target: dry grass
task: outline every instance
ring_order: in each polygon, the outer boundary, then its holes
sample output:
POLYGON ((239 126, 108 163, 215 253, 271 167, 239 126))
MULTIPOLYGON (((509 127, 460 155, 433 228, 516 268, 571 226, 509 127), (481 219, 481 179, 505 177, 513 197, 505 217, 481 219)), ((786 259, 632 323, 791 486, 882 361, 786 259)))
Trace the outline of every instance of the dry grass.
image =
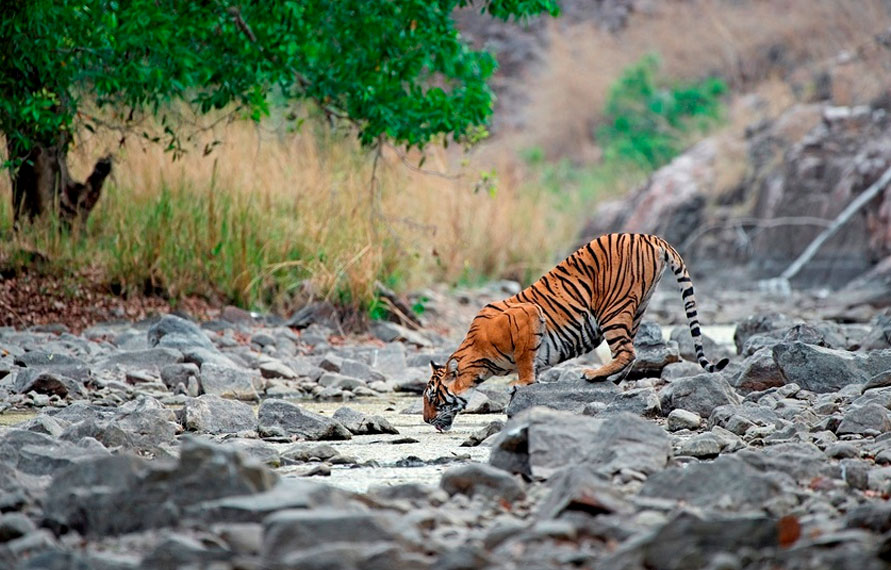
POLYGON ((891 14, 884 0, 768 0, 741 2, 730 0, 667 0, 650 4, 650 11, 633 14, 627 29, 615 35, 589 22, 578 23, 559 19, 550 24, 549 44, 527 108, 524 133, 514 133, 512 140, 518 149, 540 144, 549 158, 567 157, 583 162, 598 152, 591 135, 602 114, 609 88, 626 68, 648 53, 660 54, 665 76, 692 79, 720 74, 736 93, 754 90, 760 82, 778 77, 797 92, 799 99, 813 95, 815 76, 824 70, 833 74, 832 95, 839 104, 863 103, 883 92, 891 78, 891 60, 873 38, 891 25, 891 14), (844 53, 853 56, 847 65, 837 66, 837 56, 844 53))
MULTIPOLYGON (((80 145, 70 153, 74 176, 86 174, 91 159, 110 150, 116 155, 113 177, 88 227, 80 230, 74 240, 58 238, 56 232, 27 231, 5 246, 37 249, 66 269, 90 264, 127 292, 159 291, 178 299, 190 294, 222 299, 248 306, 285 308, 296 299, 321 298, 365 308, 373 298, 375 280, 401 290, 443 280, 453 282, 507 275, 526 277, 549 267, 575 227, 575 214, 553 208, 553 197, 525 183, 526 176, 518 160, 491 157, 485 166, 463 155, 432 149, 423 168, 448 173, 448 177, 414 172, 393 149, 386 149, 376 162, 372 152, 359 148, 351 136, 334 135, 309 123, 298 133, 289 133, 268 123, 237 122, 215 128, 196 140, 196 150, 176 160, 157 145, 129 142, 119 147, 117 133, 85 134, 80 145), (491 190, 474 191, 481 170, 496 170, 491 190), (210 156, 202 157, 200 149, 213 138, 223 141, 210 156)), ((0 180, 0 230, 11 236, 8 180, 0 180)), ((417 165, 418 156, 404 160, 417 165)))

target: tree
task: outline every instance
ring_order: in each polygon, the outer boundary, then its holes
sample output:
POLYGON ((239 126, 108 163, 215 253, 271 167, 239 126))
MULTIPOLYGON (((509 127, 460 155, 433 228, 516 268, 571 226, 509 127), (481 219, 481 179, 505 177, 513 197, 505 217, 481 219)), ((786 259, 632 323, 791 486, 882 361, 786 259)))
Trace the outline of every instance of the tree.
MULTIPOLYGON (((84 184, 69 179, 66 154, 81 128, 95 129, 97 120, 84 109, 111 109, 115 126, 126 126, 143 113, 162 114, 173 101, 185 101, 200 113, 232 107, 256 121, 269 112, 270 99, 286 104, 302 100, 312 101, 332 119, 350 121, 365 146, 384 139, 421 148, 439 134, 463 141, 484 125, 492 111, 493 95, 486 83, 497 65, 491 54, 473 50, 462 41, 451 18, 454 10, 472 4, 472 0, 338 0, 334 1, 218 0, 0 0, 0 117, 0 131, 6 136, 6 166, 12 179, 15 220, 43 215, 56 203, 62 220, 85 219, 98 199, 112 164, 109 157, 101 158, 84 184)), ((480 10, 500 19, 523 18, 542 13, 557 14, 556 0, 484 0, 480 10)), ((174 151, 182 149, 179 128, 167 122, 162 136, 152 137, 174 151)))

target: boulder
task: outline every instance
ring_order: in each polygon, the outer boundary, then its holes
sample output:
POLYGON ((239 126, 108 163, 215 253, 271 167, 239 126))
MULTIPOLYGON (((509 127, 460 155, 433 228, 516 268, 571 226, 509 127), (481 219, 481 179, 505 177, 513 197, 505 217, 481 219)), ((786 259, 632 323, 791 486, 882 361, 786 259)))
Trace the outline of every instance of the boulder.
POLYGON ((260 400, 254 385, 255 374, 250 370, 233 367, 210 362, 205 362, 200 369, 200 381, 202 392, 227 398, 233 398, 241 400, 253 401, 260 400))
POLYGON ((783 343, 776 344, 772 349, 773 357, 787 383, 797 383, 801 388, 818 393, 834 392, 852 384, 865 384, 876 374, 891 367, 891 350, 874 351, 867 353, 857 353, 824 348, 799 342, 783 343))
POLYGON ((284 401, 267 399, 261 403, 258 414, 259 425, 258 429, 261 435, 296 435, 307 440, 338 440, 351 439, 351 432, 339 422, 333 419, 311 412, 304 410, 295 404, 284 401))
POLYGON ((347 407, 342 407, 335 411, 333 415, 333 419, 341 423, 354 435, 379 434, 399 434, 398 430, 391 425, 388 420, 380 416, 370 416, 347 407))
POLYGON ((256 430, 258 423, 257 419, 251 406, 242 402, 222 398, 216 395, 206 394, 195 398, 189 398, 185 400, 183 410, 184 426, 187 430, 213 434, 225 434, 256 430))
POLYGON ((517 479, 501 469, 478 463, 474 463, 467 465, 450 468, 443 473, 440 483, 440 487, 451 496, 459 493, 471 497, 479 495, 496 500, 501 500, 511 503, 522 499, 526 496, 523 487, 517 479))
POLYGON ((552 409, 580 413, 584 410, 585 406, 592 402, 601 402, 608 404, 622 392, 613 382, 606 382, 592 383, 582 379, 580 373, 573 380, 563 380, 552 383, 537 383, 527 386, 518 387, 512 395, 505 414, 510 418, 527 409, 537 406, 543 406, 552 409))
POLYGON ((147 336, 149 347, 167 347, 181 350, 185 348, 198 347, 213 351, 217 350, 208 337, 195 323, 172 314, 164 315, 164 316, 148 329, 147 336))
POLYGON ((660 395, 662 413, 666 414, 675 409, 683 409, 696 413, 703 417, 708 417, 716 407, 728 404, 738 404, 741 400, 721 373, 703 373, 692 377, 676 379, 662 389, 660 395))
POLYGON ((86 536, 106 536, 179 525, 188 506, 206 501, 237 495, 251 495, 272 489, 278 477, 266 468, 246 461, 240 453, 206 441, 187 437, 182 440, 180 460, 174 464, 156 464, 131 455, 111 456, 79 463, 57 473, 48 491, 44 512, 46 524, 57 531, 72 529, 86 536))
POLYGON ((526 476, 545 477, 565 466, 586 462, 596 465, 598 473, 611 476, 623 469, 632 469, 646 474, 656 472, 664 467, 672 452, 667 434, 659 427, 625 411, 602 419, 536 407, 514 416, 494 439, 489 464, 501 469, 526 476))

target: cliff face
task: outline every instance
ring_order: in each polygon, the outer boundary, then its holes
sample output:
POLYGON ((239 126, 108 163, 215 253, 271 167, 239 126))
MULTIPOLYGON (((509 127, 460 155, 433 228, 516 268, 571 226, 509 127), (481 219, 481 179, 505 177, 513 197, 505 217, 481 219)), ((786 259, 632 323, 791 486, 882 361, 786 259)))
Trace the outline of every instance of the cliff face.
MULTIPOLYGON (((777 277, 847 205, 891 167, 891 117, 882 106, 838 107, 827 105, 795 105, 776 119, 752 125, 738 144, 745 145, 745 173, 740 183, 721 189, 718 178, 722 149, 727 149, 727 135, 706 139, 655 173, 646 184, 622 200, 602 206, 584 232, 585 237, 608 231, 659 233, 677 246, 693 270, 708 276, 727 269, 737 269, 727 275, 739 275, 739 269, 752 279, 777 277)), ((891 190, 886 190, 851 219, 820 251, 796 279, 796 285, 839 287, 866 272, 891 253, 891 190)))

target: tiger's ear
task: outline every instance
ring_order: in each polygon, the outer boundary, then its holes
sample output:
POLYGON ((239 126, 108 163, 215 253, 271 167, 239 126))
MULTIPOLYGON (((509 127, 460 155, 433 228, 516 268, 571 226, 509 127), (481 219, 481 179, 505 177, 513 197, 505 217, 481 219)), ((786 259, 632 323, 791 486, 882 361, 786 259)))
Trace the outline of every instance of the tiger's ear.
POLYGON ((457 359, 453 358, 447 362, 447 368, 448 372, 453 373, 457 372, 458 367, 458 363, 457 359))
POLYGON ((431 368, 433 372, 437 372, 439 370, 443 368, 443 366, 438 364, 431 360, 430 363, 431 368))

